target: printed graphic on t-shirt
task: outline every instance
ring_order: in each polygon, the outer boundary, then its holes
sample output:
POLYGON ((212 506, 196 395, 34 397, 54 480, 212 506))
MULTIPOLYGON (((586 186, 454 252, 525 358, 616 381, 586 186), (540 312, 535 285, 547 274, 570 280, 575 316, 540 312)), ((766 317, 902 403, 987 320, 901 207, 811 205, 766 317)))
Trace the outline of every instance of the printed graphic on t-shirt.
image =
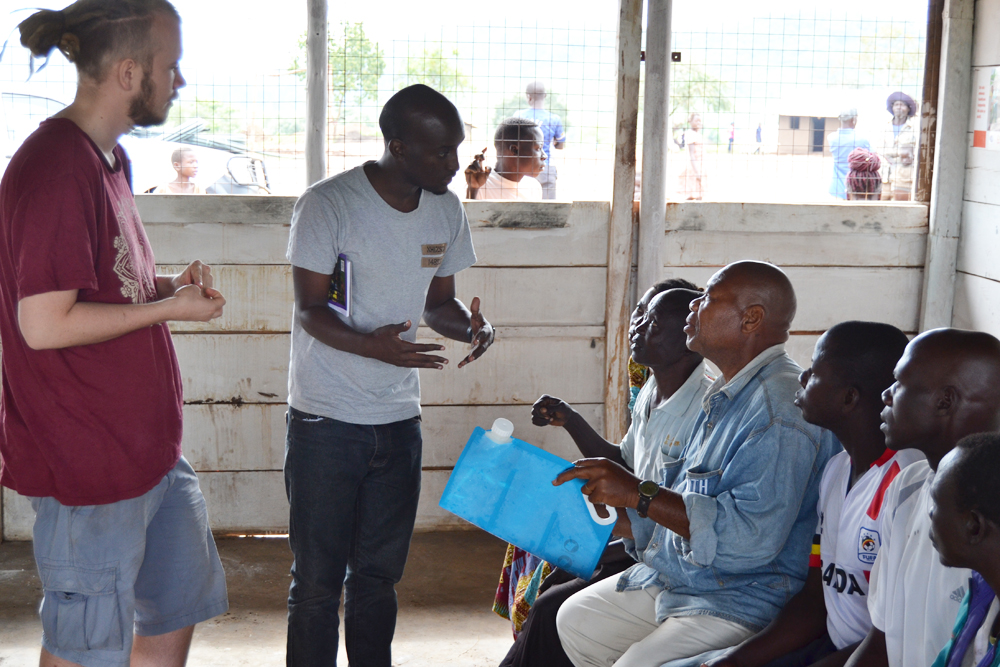
MULTIPOLYGON (((149 302, 150 286, 144 284, 144 276, 136 270, 135 254, 143 251, 143 243, 137 232, 139 221, 139 216, 132 200, 119 200, 115 208, 116 216, 121 234, 114 239, 114 246, 117 252, 114 264, 114 270, 121 282, 121 294, 135 304, 149 302)), ((151 288, 155 294, 155 287, 151 288)))
POLYGON ((839 593, 845 593, 848 595, 857 595, 863 597, 866 595, 864 590, 853 573, 848 572, 844 569, 831 562, 826 566, 822 577, 824 584, 834 589, 839 593))

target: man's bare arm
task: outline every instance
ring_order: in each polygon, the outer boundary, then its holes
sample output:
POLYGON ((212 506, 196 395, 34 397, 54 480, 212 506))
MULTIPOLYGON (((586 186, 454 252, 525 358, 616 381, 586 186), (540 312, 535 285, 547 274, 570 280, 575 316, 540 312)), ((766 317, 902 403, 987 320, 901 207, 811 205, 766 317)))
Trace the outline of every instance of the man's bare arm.
POLYGON ((409 322, 385 325, 370 333, 364 333, 357 331, 344 322, 329 308, 327 298, 331 276, 293 266, 293 277, 295 301, 295 316, 308 334, 330 347, 402 367, 429 368, 440 369, 449 362, 446 358, 425 353, 443 350, 443 346, 436 344, 417 344, 402 339, 399 335, 416 324, 409 322))
POLYGON ((532 406, 532 423, 537 426, 563 426, 586 458, 605 458, 624 466, 626 465, 619 446, 608 441, 598 434, 588 422, 566 402, 559 398, 543 394, 532 406))
POLYGON ((471 343, 472 348, 468 356, 457 365, 459 369, 479 358, 494 341, 494 329, 481 313, 479 297, 474 297, 468 309, 456 296, 454 275, 442 277, 434 277, 429 287, 425 302, 423 317, 429 327, 438 333, 454 340, 471 343))
POLYGON ((888 660, 885 633, 873 626, 867 635, 846 663, 845 667, 888 667, 888 660))
POLYGON ((186 285, 177 290, 170 297, 146 304, 112 304, 77 301, 78 290, 70 290, 44 293, 24 298, 18 304, 18 320, 21 333, 29 347, 36 350, 54 349, 93 344, 113 339, 143 328, 167 321, 208 321, 222 315, 225 300, 219 292, 211 288, 202 289, 196 285, 186 285))

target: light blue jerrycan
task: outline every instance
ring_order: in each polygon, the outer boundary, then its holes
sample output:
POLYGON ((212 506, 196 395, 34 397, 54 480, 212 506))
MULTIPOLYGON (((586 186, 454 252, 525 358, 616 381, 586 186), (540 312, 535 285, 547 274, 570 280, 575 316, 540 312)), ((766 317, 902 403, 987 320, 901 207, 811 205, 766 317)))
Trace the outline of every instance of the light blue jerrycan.
POLYGON ((611 507, 609 518, 601 518, 581 490, 586 480, 572 480, 560 486, 551 485, 556 476, 571 466, 570 462, 521 440, 512 437, 513 423, 500 417, 489 432, 476 427, 456 464, 441 498, 440 506, 481 528, 584 579, 590 579, 610 536, 617 516, 611 507))

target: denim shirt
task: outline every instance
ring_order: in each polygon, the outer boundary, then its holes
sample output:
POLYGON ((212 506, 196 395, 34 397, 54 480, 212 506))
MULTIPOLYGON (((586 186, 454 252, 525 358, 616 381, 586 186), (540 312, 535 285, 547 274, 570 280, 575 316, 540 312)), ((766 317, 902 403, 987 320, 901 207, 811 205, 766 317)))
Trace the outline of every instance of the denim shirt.
POLYGON ((686 539, 629 509, 634 539, 625 544, 639 563, 621 575, 617 591, 660 588, 656 603, 657 623, 673 616, 710 615, 724 618, 756 631, 769 623, 781 608, 802 587, 808 570, 808 557, 815 528, 819 486, 823 467, 842 447, 830 432, 805 422, 793 402, 801 369, 778 344, 764 351, 727 382, 721 377, 707 390, 694 431, 680 458, 666 467, 662 485, 682 495, 687 510, 691 539, 686 539))

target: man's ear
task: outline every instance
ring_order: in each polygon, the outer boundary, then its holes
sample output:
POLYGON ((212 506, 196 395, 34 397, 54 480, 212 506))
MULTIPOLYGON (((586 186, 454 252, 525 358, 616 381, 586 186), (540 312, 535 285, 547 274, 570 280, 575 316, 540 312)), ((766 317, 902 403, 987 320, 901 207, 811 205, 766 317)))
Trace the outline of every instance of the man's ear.
POLYGON ((519 156, 519 142, 509 142, 507 145, 507 151, 508 155, 515 156, 519 156))
POLYGON ((753 305, 744 310, 741 331, 747 334, 752 333, 758 329, 763 324, 765 313, 765 309, 760 305, 753 305))
POLYGON ((143 74, 141 67, 135 60, 129 58, 119 61, 114 69, 117 81, 123 90, 130 92, 137 90, 142 80, 143 74))
POLYGON ((946 386, 938 392, 935 398, 935 408, 938 413, 943 414, 950 414, 955 412, 958 407, 960 399, 957 389, 953 386, 946 386))
POLYGON ((393 157, 398 160, 405 161, 406 157, 406 145, 401 139, 396 138, 389 140, 388 149, 393 157))
POLYGON ((858 389, 853 386, 849 386, 844 392, 843 399, 842 412, 845 413, 849 412, 856 408, 860 402, 861 395, 858 389))
POLYGON ((997 528, 977 510, 974 509, 969 511, 964 523, 964 530, 966 539, 970 545, 977 545, 985 540, 991 528, 997 528))

